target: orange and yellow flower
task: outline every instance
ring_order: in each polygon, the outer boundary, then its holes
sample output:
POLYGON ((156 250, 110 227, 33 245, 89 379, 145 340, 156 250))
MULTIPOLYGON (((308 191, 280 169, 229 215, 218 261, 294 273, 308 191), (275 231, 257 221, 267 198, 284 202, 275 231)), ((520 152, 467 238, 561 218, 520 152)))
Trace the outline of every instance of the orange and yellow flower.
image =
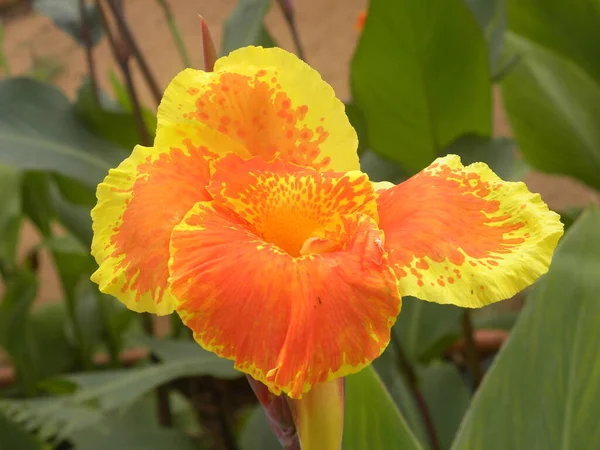
POLYGON ((218 60, 212 73, 188 69, 176 76, 167 89, 158 111, 158 129, 153 147, 138 146, 97 188, 98 203, 92 212, 94 236, 92 250, 99 267, 92 277, 103 292, 113 295, 134 311, 165 315, 176 310, 202 347, 235 362, 235 367, 266 385, 273 394, 285 393, 291 398, 300 398, 314 386, 359 371, 384 351, 401 305, 401 296, 410 295, 426 300, 476 308, 514 295, 547 271, 555 245, 564 231, 557 215, 522 183, 503 182, 482 162, 463 167, 458 156, 447 155, 402 184, 372 183, 360 169, 357 153, 357 137, 344 112, 344 107, 318 73, 293 55, 282 50, 247 47, 218 60))

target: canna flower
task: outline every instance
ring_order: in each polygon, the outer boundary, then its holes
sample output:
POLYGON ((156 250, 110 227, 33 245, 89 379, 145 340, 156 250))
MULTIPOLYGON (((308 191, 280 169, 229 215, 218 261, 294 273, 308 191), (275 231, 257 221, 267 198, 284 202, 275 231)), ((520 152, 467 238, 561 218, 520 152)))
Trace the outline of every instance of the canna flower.
MULTIPOLYGON (((216 61, 213 73, 187 69, 177 75, 167 88, 158 110, 157 132, 153 147, 138 146, 97 188, 98 205, 92 211, 94 237, 91 250, 100 268, 91 276, 103 292, 115 296, 132 310, 163 315, 177 312, 202 347, 234 362, 236 368, 269 390, 260 395, 262 404, 279 409, 274 396, 285 395, 304 450, 320 439, 329 442, 316 448, 340 448, 343 377, 361 370, 381 354, 390 340, 390 330, 400 312, 401 296, 410 295, 429 301, 476 308, 513 296, 546 272, 563 227, 556 215, 522 183, 503 182, 482 162, 463 167, 458 156, 444 156, 402 184, 372 183, 360 169, 357 153, 357 136, 332 88, 311 68, 288 51, 248 46, 216 61), (327 402, 338 406, 338 413, 323 414, 327 402), (330 427, 331 436, 313 432, 325 423, 330 427)), ((294 434, 284 425, 286 440, 294 434)))

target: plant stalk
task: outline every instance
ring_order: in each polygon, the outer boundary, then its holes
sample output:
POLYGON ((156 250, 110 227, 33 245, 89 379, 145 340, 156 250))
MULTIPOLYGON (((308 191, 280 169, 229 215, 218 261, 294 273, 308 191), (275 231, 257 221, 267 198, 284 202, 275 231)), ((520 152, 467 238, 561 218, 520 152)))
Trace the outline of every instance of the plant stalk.
MULTIPOLYGON (((124 79, 127 92, 132 108, 132 112, 140 138, 140 143, 145 146, 151 145, 151 139, 147 128, 144 122, 142 112, 141 106, 132 77, 129 63, 130 57, 130 49, 126 42, 117 39, 113 34, 111 29, 105 12, 101 4, 100 0, 96 0, 102 24, 108 39, 113 56, 117 63, 124 79)), ((107 3, 112 4, 110 0, 107 3)))
POLYGON ((89 20, 85 6, 85 0, 79 0, 79 11, 82 25, 80 30, 82 39, 84 43, 84 47, 88 72, 93 98, 97 106, 100 104, 98 94, 98 86, 95 66, 95 62, 93 56, 93 45, 89 20))
POLYGON ((190 68, 192 67, 190 58, 186 48, 185 43, 182 37, 178 26, 173 16, 172 11, 169 4, 167 0, 157 0, 162 9, 169 28, 171 34, 175 43, 179 54, 183 63, 186 68, 190 68))
POLYGON ((410 390, 415 400, 420 411, 427 434, 429 438, 432 450, 441 450, 440 445, 432 418, 424 398, 418 387, 418 380, 414 370, 411 364, 403 350, 398 339, 392 331, 391 336, 392 344, 397 355, 398 368, 405 376, 407 380, 409 390, 410 390))
POLYGON ((469 310, 465 310, 463 316, 463 322, 462 320, 464 338, 465 338, 467 362, 470 371, 474 379, 475 389, 479 386, 483 378, 483 369, 475 342, 473 329, 470 312, 469 310))
POLYGON ((289 0, 277 0, 280 8, 283 14, 291 33, 294 44, 297 50, 298 56, 302 60, 306 61, 305 57, 305 53, 302 45, 300 39, 298 31, 295 20, 295 16, 293 8, 289 0))
POLYGON ((162 98, 162 92, 144 57, 131 32, 122 12, 114 0, 106 0, 123 40, 137 62, 144 78, 147 84, 150 89, 156 103, 159 104, 162 98))

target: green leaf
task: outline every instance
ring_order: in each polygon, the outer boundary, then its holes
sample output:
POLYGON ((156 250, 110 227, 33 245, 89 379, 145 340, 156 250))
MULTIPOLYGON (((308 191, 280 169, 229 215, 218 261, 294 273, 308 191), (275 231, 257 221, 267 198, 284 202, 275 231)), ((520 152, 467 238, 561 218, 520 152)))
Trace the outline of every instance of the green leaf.
POLYGON ((506 40, 507 46, 522 54, 521 61, 502 82, 502 89, 504 102, 511 126, 519 144, 521 151, 532 166, 545 172, 566 174, 577 178, 595 188, 600 188, 600 128, 597 121, 600 116, 600 85, 593 81, 586 72, 571 61, 515 34, 509 33, 506 40))
POLYGON ((364 114, 360 108, 356 104, 352 102, 346 102, 345 105, 345 111, 348 118, 352 126, 356 130, 358 137, 358 154, 361 155, 369 148, 369 145, 367 131, 367 126, 364 114))
POLYGON ((469 6, 486 37, 488 44, 490 67, 493 80, 498 75, 503 68, 501 59, 502 55, 504 39, 507 23, 506 0, 466 0, 467 5, 469 6))
POLYGON ((487 136, 491 135, 491 89, 486 42, 480 28, 463 0, 372 0, 368 11, 369 17, 356 51, 351 69, 353 99, 365 114, 371 150, 399 163, 410 175, 424 168, 446 147, 458 137, 469 133, 487 136))
POLYGON ((567 2, 560 0, 508 0, 508 21, 510 30, 521 36, 557 53, 578 65, 600 84, 600 59, 598 55, 598 42, 600 42, 600 3, 596 0, 571 0, 567 2))
POLYGON ((0 162, 23 169, 53 171, 78 179, 90 188, 94 188, 105 176, 110 168, 117 166, 124 157, 124 153, 115 146, 94 136, 85 129, 75 116, 71 106, 62 93, 50 85, 24 78, 13 78, 0 81, 0 149, 0 162))
POLYGON ((5 450, 43 450, 43 446, 42 443, 29 433, 24 430, 18 425, 8 420, 4 415, 0 414, 0 449, 5 450))
POLYGON ((30 319, 31 309, 37 293, 38 283, 37 279, 33 273, 27 270, 22 270, 13 277, 6 286, 6 290, 0 304, 0 344, 8 353, 15 367, 18 380, 27 394, 32 395, 36 390, 35 385, 40 377, 39 351, 30 319))
POLYGON ((400 367, 397 350, 393 344, 390 343, 382 355, 373 362, 373 366, 405 419, 411 430, 421 444, 427 444, 428 438, 424 426, 421 413, 413 395, 409 388, 404 376, 400 371, 400 367))
POLYGON ((49 174, 42 172, 24 172, 21 188, 22 194, 23 211, 36 226, 43 236, 49 236, 51 233, 51 225, 54 215, 54 210, 50 193, 50 179, 49 174))
POLYGON ((444 449, 449 449, 463 417, 469 406, 471 399, 471 394, 454 365, 447 363, 435 362, 419 371, 418 375, 420 379, 420 388, 432 419, 440 447, 444 449))
POLYGON ((427 362, 439 356, 441 352, 459 336, 462 331, 461 324, 463 309, 450 305, 443 305, 424 301, 411 297, 403 297, 402 311, 392 330, 409 360, 416 362, 427 362))
POLYGON ((582 213, 584 209, 580 207, 573 207, 563 211, 559 212, 561 221, 565 227, 565 231, 569 229, 576 221, 582 213))
POLYGON ((97 93, 99 104, 95 100, 92 87, 89 78, 86 78, 77 92, 77 99, 75 105, 75 111, 88 127, 91 132, 98 136, 106 139, 118 145, 129 152, 139 143, 140 139, 136 122, 134 117, 131 112, 126 111, 119 105, 111 100, 98 88, 97 93))
POLYGON ((92 223, 90 213, 90 207, 74 205, 66 201, 61 195, 58 189, 53 189, 51 193, 56 211, 57 217, 60 223, 87 248, 90 248, 93 236, 92 227, 92 223))
POLYGON ((251 414, 239 437, 239 446, 240 450, 280 450, 283 448, 270 428, 265 414, 261 406, 257 406, 251 414))
MULTIPOLYGON (((133 110, 126 86, 121 81, 112 69, 109 73, 109 79, 113 93, 115 97, 115 103, 131 114, 133 110)), ((156 112, 142 106, 142 117, 151 136, 155 136, 157 125, 157 121, 156 112)))
POLYGON ((37 306, 33 311, 30 318, 39 350, 40 374, 40 378, 44 379, 67 371, 75 367, 75 355, 72 347, 67 337, 65 326, 67 322, 67 316, 65 302, 46 302, 37 306))
MULTIPOLYGON (((51 18, 58 27, 78 41, 81 45, 85 44, 82 34, 82 22, 80 13, 78 0, 35 0, 33 4, 36 11, 51 18)), ((89 31, 90 39, 93 45, 97 44, 100 40, 102 36, 102 25, 97 4, 85 4, 87 22, 89 27, 89 31)))
POLYGON ((92 359, 99 341, 102 328, 98 304, 97 287, 88 279, 95 268, 95 264, 87 249, 80 244, 74 237, 67 235, 46 240, 46 246, 51 250, 64 293, 69 315, 69 330, 73 338, 75 346, 80 351, 80 360, 83 367, 92 367, 92 359))
POLYGON ((227 55, 232 51, 245 46, 254 45, 273 46, 274 42, 264 25, 264 17, 271 5, 271 0, 238 0, 237 6, 225 22, 221 55, 227 55))
POLYGON ((29 429, 39 429, 40 436, 46 438, 57 434, 62 437, 69 436, 74 432, 98 423, 104 417, 132 404, 158 386, 178 378, 205 375, 209 375, 221 378, 231 378, 241 376, 234 368, 232 363, 202 349, 196 344, 197 351, 181 352, 159 364, 155 364, 140 368, 113 370, 101 372, 89 372, 67 375, 63 378, 81 387, 72 395, 21 401, 15 400, 0 400, 0 409, 23 424, 29 429))
POLYGON ((488 372, 451 448, 458 450, 481 449, 491 450, 522 449, 587 449, 600 448, 600 431, 596 425, 600 404, 596 401, 600 396, 600 346, 600 303, 598 295, 600 291, 600 259, 600 213, 596 207, 591 207, 571 228, 559 245, 548 274, 536 284, 511 335, 488 372))
POLYGON ((20 172, 6 166, 0 164, 0 192, 2 196, 0 203, 0 265, 4 275, 15 270, 17 245, 19 233, 21 226, 21 182, 22 176, 20 172))
POLYGON ((466 165, 477 162, 485 162, 501 179, 509 181, 515 181, 520 179, 521 173, 516 163, 516 144, 512 139, 504 137, 496 138, 483 138, 476 136, 463 136, 451 144, 445 151, 450 154, 456 154, 460 156, 463 164, 466 165))
POLYGON ((153 398, 148 397, 137 402, 129 407, 103 419, 100 423, 73 433, 69 439, 74 445, 77 450, 98 450, 115 449, 138 450, 197 450, 197 446, 191 438, 181 431, 174 429, 168 429, 160 427, 156 415, 156 405, 153 398))
POLYGON ((96 195, 96 186, 93 187, 87 186, 75 179, 63 176, 59 174, 54 174, 52 178, 56 187, 63 199, 75 205, 88 207, 89 210, 97 203, 96 195))
POLYGON ((375 182, 382 181, 388 181, 397 184, 407 179, 408 175, 397 163, 384 158, 370 150, 366 150, 360 157, 360 162, 361 170, 369 175, 370 180, 375 182))
POLYGON ((519 317, 520 311, 501 311, 487 313, 486 310, 491 307, 487 307, 473 312, 473 327, 477 329, 500 330, 511 331, 519 317))
POLYGON ((346 377, 346 411, 344 423, 344 431, 343 450, 368 450, 391 449, 416 450, 422 448, 407 425, 381 380, 371 365, 356 374, 346 377))

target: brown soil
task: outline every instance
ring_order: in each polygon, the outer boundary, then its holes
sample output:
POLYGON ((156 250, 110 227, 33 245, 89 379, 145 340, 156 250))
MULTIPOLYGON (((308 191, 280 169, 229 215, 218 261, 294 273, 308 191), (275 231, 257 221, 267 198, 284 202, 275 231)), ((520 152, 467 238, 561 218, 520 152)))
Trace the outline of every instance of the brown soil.
MULTIPOLYGON (((365 8, 367 0, 296 0, 299 30, 309 61, 335 89, 339 97, 344 98, 348 95, 348 65, 358 38, 353 26, 359 12, 365 8)), ((28 72, 37 58, 44 57, 60 64, 62 70, 52 81, 72 98, 86 71, 83 52, 73 40, 55 28, 48 19, 29 13, 5 20, 5 52, 15 75, 28 72)), ((182 67, 158 2, 147 0, 126 0, 126 10, 136 36, 160 84, 164 86, 182 67)), ((195 67, 201 67, 199 12, 207 21, 219 49, 224 21, 235 5, 235 0, 203 0, 187 1, 170 1, 175 18, 190 49, 195 67)), ((572 205, 586 205, 592 197, 591 192, 575 182, 565 178, 531 173, 527 181, 532 191, 540 192, 552 208, 559 209, 572 205)), ((43 255, 42 260, 40 300, 58 299, 62 296, 49 256, 43 255)), ((282 47, 292 49, 292 41, 279 11, 274 7, 266 19, 269 28, 282 47)), ((109 91, 108 73, 111 68, 115 70, 107 43, 103 41, 95 50, 101 87, 109 91)), ((510 135, 510 131, 496 94, 495 128, 497 135, 510 135)), ((23 229, 22 255, 40 239, 29 225, 23 229)), ((151 94, 146 90, 141 90, 142 99, 148 106, 152 106, 151 94)), ((10 0, 0 0, 1 4, 10 0)))

